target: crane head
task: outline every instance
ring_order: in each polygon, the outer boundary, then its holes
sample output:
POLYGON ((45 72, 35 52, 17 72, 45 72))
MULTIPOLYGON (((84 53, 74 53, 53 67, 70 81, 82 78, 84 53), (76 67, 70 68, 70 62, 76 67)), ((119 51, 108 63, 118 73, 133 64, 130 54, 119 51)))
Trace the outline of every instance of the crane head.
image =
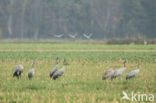
POLYGON ((35 62, 33 60, 31 65, 33 66, 31 67, 34 67, 35 62))
POLYGON ((140 67, 140 63, 137 63, 137 67, 139 68, 140 67))
POLYGON ((124 60, 123 65, 124 63, 124 67, 126 67, 125 63, 126 65, 126 60, 124 60))

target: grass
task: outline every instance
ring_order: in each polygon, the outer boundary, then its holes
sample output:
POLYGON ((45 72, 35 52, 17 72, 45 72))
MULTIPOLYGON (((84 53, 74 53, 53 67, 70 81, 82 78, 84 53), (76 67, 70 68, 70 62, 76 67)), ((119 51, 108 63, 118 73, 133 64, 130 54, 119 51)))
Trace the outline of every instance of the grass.
POLYGON ((156 87, 155 89, 156 81, 156 52, 152 52, 149 50, 156 50, 156 45, 149 45, 145 46, 141 45, 131 45, 133 46, 125 45, 109 45, 93 44, 95 45, 87 44, 79 44, 78 46, 75 44, 14 44, 10 44, 8 43, 4 45, 0 43, 0 103, 63 103, 105 103, 112 102, 116 103, 125 102, 131 102, 121 100, 122 96, 122 91, 125 91, 130 94, 132 91, 137 92, 150 94, 148 93, 153 93, 156 97, 156 87), (127 69, 121 77, 114 80, 110 80, 102 81, 102 76, 104 72, 112 67, 121 68, 123 59, 127 59, 127 69), (61 69, 63 59, 66 58, 67 59, 66 68, 64 75, 60 78, 54 81, 49 78, 49 72, 55 65, 55 59, 58 55, 59 59, 59 66, 61 69), (139 74, 134 78, 130 80, 126 81, 125 78, 126 74, 132 70, 136 69, 136 65, 137 61, 141 63, 141 70, 139 74), (22 64, 24 67, 24 72, 21 78, 18 80, 12 77, 12 75, 14 68, 18 64, 22 64), (31 68, 31 64, 32 59, 36 61, 35 68, 35 75, 32 80, 28 80, 27 75, 27 71, 31 68), (100 50, 115 50, 122 50, 120 49, 129 50, 146 50, 149 52, 125 52, 121 51, 107 52, 97 51, 100 50), (59 49, 65 50, 68 49, 72 50, 75 49, 78 51, 73 51, 66 52, 60 51, 61 52, 49 51, 45 50, 57 50, 59 49), (80 50, 86 50, 87 48, 88 52, 79 51, 80 50), (89 52, 93 49, 98 50, 96 51, 89 52), (42 50, 42 52, 35 50, 37 49, 42 50), (26 51, 31 50, 33 51, 26 51))
POLYGON ((17 45, 17 44, 10 43, 6 43, 4 44, 0 44, 0 49, 1 51, 6 50, 29 50, 27 49, 32 50, 66 50, 64 49, 71 50, 121 50, 119 49, 128 50, 156 50, 156 49, 155 45, 111 45, 95 44, 88 44, 82 43, 84 44, 78 43, 68 43, 62 44, 64 43, 58 44, 29 44, 21 43, 17 45))

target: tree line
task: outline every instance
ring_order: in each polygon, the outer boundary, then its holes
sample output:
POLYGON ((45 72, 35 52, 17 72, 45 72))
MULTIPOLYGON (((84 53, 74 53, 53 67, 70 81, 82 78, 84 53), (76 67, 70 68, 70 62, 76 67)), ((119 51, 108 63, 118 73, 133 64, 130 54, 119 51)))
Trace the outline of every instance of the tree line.
POLYGON ((46 38, 54 38, 54 35, 64 34, 63 38, 67 38, 69 34, 78 34, 78 38, 84 38, 83 34, 88 34, 93 33, 92 38, 95 39, 119 38, 130 37, 136 37, 141 36, 149 38, 156 38, 156 0, 0 0, 0 38, 18 38, 22 39, 27 38, 33 39, 46 38))

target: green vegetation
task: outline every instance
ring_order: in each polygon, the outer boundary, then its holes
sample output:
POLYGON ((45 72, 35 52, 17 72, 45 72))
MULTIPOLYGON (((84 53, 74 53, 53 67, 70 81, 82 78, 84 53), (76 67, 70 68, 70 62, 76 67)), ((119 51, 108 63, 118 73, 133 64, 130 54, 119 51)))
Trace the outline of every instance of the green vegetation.
POLYGON ((9 44, 11 43, 7 44, 7 43, 5 44, 0 44, 0 51, 7 50, 18 50, 16 51, 25 50, 35 50, 33 51, 40 50, 54 50, 52 51, 57 50, 63 50, 61 51, 70 50, 79 50, 77 51, 82 50, 156 50, 156 46, 154 45, 110 45, 96 44, 92 43, 94 44, 77 43, 68 43, 62 44, 64 43, 58 44, 49 44, 51 43, 47 44, 27 44, 21 43, 17 45, 18 44, 9 44))
MULTIPOLYGON (((156 45, 117 45, 85 44, 67 43, 65 44, 0 44, 0 103, 65 103, 89 103, 122 102, 122 92, 123 90, 129 93, 133 92, 148 93, 146 94, 153 93, 156 97, 156 87, 155 89, 156 81, 156 52, 154 52, 156 49, 156 45), (110 80, 102 81, 102 76, 104 72, 112 67, 119 68, 123 66, 122 62, 125 58, 127 61, 127 69, 121 77, 116 79, 112 81, 110 80), (59 59, 59 66, 61 69, 63 59, 66 58, 67 59, 66 68, 65 74, 60 78, 54 81, 49 78, 49 72, 55 65, 55 59, 58 55, 59 59), (126 81, 125 78, 126 74, 132 70, 136 69, 136 65, 137 61, 141 63, 141 70, 139 74, 134 78, 130 80, 126 81), (21 64, 25 67, 22 77, 18 80, 12 77, 12 75, 14 68, 17 64, 21 64), (32 59, 36 61, 35 68, 35 75, 32 80, 28 80, 27 76, 27 72, 31 67, 31 63, 32 59), (105 50, 115 50, 110 52, 105 50), (124 49, 125 51, 121 51, 124 49)), ((129 101, 124 100, 128 103, 129 101)))

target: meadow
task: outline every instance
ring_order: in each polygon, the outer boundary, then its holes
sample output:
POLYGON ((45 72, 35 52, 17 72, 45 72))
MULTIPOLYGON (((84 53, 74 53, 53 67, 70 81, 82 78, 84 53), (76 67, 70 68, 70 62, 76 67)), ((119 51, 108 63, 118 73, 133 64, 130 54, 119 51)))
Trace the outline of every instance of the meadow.
POLYGON ((130 94, 132 91, 142 93, 150 94, 151 93, 156 96, 156 45, 110 45, 83 43, 43 43, 6 43, 1 43, 0 46, 0 103, 110 103, 130 103, 133 101, 123 100, 121 99, 123 95, 122 92, 125 91, 130 94), (103 81, 102 76, 104 72, 111 68, 119 68, 123 67, 122 61, 127 59, 127 68, 121 77, 117 78, 113 80, 107 80, 103 81), (49 78, 49 73, 52 68, 56 65, 55 60, 57 56, 59 59, 59 68, 63 67, 62 66, 62 62, 64 58, 67 60, 65 73, 59 78, 57 80, 53 80, 49 78), (24 72, 19 80, 12 77, 14 69, 17 64, 22 64, 24 67, 24 72), (137 68, 136 65, 139 61, 140 65, 141 63, 140 72, 135 78, 126 81, 125 77, 127 73, 137 68), (35 75, 32 80, 27 79, 27 74, 28 70, 32 68, 31 65, 32 60, 35 60, 36 63, 34 67, 35 69, 35 75))

